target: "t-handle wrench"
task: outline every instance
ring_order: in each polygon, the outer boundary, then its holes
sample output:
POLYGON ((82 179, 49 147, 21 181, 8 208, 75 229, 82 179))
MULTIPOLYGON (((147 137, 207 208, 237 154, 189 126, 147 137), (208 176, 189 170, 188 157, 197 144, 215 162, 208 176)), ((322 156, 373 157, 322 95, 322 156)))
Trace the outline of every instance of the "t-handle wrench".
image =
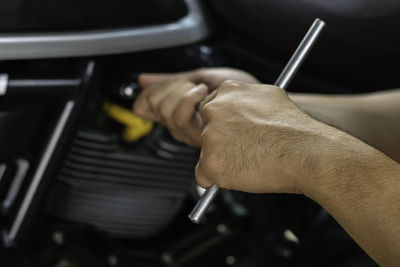
MULTIPOLYGON (((276 81, 274 85, 286 90, 286 89, 307 56, 316 42, 321 32, 325 25, 325 22, 317 18, 312 25, 308 31, 300 44, 292 56, 280 75, 276 81)), ((213 185, 205 191, 196 205, 188 216, 191 221, 195 223, 199 223, 205 214, 208 208, 218 193, 219 189, 218 185, 213 185)))

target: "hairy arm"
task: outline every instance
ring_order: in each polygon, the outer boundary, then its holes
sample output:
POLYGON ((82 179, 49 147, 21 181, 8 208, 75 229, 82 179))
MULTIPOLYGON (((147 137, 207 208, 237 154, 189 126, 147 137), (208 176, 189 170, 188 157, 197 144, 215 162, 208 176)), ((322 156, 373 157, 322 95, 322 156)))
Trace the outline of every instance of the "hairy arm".
MULTIPOLYGON (((199 110, 204 120, 204 128, 202 134, 202 150, 196 170, 196 177, 199 185, 206 187, 216 184, 223 188, 256 193, 302 193, 320 203, 344 228, 364 250, 382 266, 399 266, 400 258, 400 165, 377 149, 342 131, 313 119, 298 108, 288 97, 285 91, 274 86, 243 83, 235 81, 227 81, 205 99, 199 110)), ((373 102, 366 105, 367 109, 382 107, 387 113, 393 98, 384 96, 386 105, 380 104, 374 107, 381 96, 366 96, 366 98, 373 97, 373 102)), ((332 111, 347 113, 343 109, 336 106, 332 111)), ((347 112, 352 110, 350 103, 347 112)))
POLYGON ((400 89, 359 95, 329 95, 307 94, 289 94, 289 96, 299 108, 314 118, 325 123, 340 129, 355 136, 376 148, 380 150, 393 159, 400 162, 400 125, 399 121, 400 109, 400 89))
POLYGON ((341 145, 336 148, 332 147, 325 147, 321 153, 329 156, 322 166, 321 175, 316 175, 311 183, 305 183, 301 185, 303 193, 321 204, 343 227, 366 252, 382 266, 397 266, 400 262, 400 165, 375 149, 350 136, 344 135, 337 141, 341 145))
MULTIPOLYGON (((192 146, 200 146, 200 120, 195 108, 196 103, 203 100, 206 95, 211 92, 227 79, 231 79, 251 83, 260 83, 257 79, 250 74, 240 70, 227 68, 204 68, 182 73, 170 74, 142 74, 139 78, 141 84, 145 89, 136 101, 134 108, 135 113, 144 118, 160 122, 166 125, 175 138, 192 146), (200 83, 204 83, 201 87, 194 88, 200 83)), ((396 161, 400 162, 400 125, 397 120, 400 113, 400 89, 390 91, 361 95, 328 95, 306 94, 288 94, 299 108, 314 118, 327 124, 331 125, 359 138, 382 151, 396 161)))

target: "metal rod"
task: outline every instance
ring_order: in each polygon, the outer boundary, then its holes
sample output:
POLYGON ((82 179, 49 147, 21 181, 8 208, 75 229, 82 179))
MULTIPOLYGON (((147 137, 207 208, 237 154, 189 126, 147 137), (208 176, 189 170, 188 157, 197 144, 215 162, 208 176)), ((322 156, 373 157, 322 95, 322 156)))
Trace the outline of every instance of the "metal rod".
POLYGON ((292 80, 309 53, 316 42, 321 32, 325 25, 324 21, 320 20, 321 19, 316 19, 308 31, 300 44, 279 76, 276 81, 275 85, 281 88, 286 90, 292 80))
MULTIPOLYGON (((317 18, 312 25, 301 42, 280 75, 276 81, 274 85, 275 85, 281 88, 286 89, 309 53, 316 42, 321 32, 325 25, 325 22, 317 18)), ((204 216, 209 207, 219 191, 218 185, 213 185, 205 191, 196 205, 188 216, 191 221, 195 223, 199 223, 204 216)))
POLYGON ((191 212, 188 216, 191 221, 197 224, 199 223, 205 214, 210 205, 217 195, 219 191, 219 186, 215 184, 206 190, 201 197, 191 212))

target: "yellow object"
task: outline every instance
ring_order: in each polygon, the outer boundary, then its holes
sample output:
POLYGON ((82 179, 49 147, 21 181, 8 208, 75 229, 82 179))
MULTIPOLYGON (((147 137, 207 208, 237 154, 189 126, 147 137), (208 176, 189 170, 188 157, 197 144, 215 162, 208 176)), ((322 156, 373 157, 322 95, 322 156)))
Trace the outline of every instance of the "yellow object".
POLYGON ((153 122, 144 120, 135 115, 132 111, 119 106, 115 104, 106 102, 103 107, 107 114, 122 124, 126 126, 126 127, 123 133, 123 139, 127 142, 133 142, 139 139, 144 136, 148 135, 153 128, 153 122))

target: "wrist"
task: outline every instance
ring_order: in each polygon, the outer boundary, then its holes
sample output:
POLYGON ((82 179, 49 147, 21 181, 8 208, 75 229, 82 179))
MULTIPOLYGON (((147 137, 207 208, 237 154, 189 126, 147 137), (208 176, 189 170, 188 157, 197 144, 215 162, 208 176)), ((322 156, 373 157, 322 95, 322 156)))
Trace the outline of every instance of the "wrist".
POLYGON ((359 140, 347 134, 344 133, 337 136, 334 140, 334 145, 328 143, 323 150, 324 155, 321 159, 317 168, 315 168, 308 181, 302 188, 302 192, 307 196, 323 205, 329 205, 334 199, 346 197, 349 198, 353 197, 358 198, 361 196, 369 194, 377 188, 381 188, 388 185, 400 172, 400 166, 395 162, 381 152, 359 140), (381 179, 384 177, 385 181, 381 179))

